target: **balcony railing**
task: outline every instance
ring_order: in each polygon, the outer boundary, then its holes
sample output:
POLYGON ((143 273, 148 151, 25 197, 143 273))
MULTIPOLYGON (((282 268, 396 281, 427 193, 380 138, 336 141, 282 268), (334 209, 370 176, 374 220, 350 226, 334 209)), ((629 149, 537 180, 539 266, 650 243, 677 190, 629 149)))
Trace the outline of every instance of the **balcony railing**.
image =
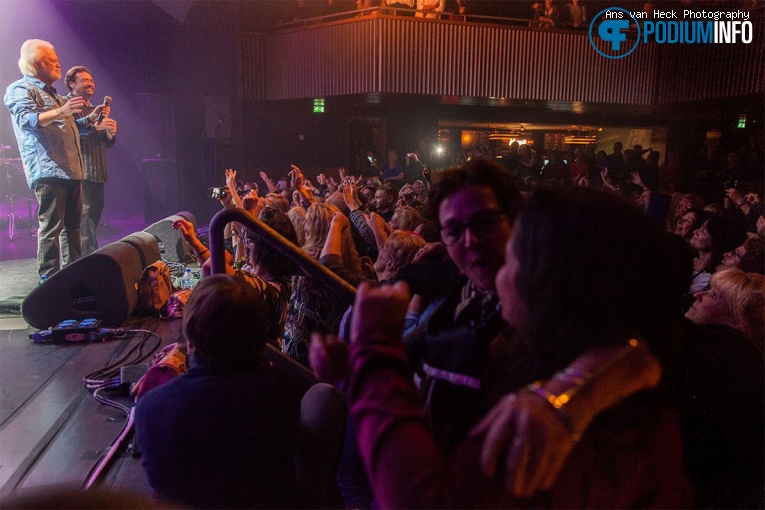
POLYGON ((262 33, 244 33, 241 39, 243 98, 254 100, 277 100, 371 93, 391 93, 577 102, 587 102, 652 106, 688 100, 761 93, 763 89, 763 22, 761 17, 755 20, 755 41, 749 45, 672 45, 640 44, 628 58, 607 59, 594 52, 586 32, 528 28, 531 20, 472 16, 463 21, 396 16, 393 9, 377 8, 293 22, 262 33))

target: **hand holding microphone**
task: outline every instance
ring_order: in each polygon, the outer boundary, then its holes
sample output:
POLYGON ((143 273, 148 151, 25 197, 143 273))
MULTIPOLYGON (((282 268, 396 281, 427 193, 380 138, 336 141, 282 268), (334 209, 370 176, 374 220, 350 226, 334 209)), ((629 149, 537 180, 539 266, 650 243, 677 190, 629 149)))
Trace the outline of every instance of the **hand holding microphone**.
POLYGON ((102 108, 99 113, 95 124, 100 124, 104 118, 109 116, 110 112, 110 105, 112 100, 112 96, 105 96, 102 108))

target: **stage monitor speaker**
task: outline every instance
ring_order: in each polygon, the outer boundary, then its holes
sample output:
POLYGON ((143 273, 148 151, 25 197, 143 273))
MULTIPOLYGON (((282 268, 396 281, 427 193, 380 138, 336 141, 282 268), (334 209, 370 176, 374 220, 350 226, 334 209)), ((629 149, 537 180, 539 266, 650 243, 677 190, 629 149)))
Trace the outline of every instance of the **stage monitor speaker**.
POLYGON ((174 214, 180 209, 180 201, 181 187, 179 182, 177 169, 175 161, 155 159, 143 159, 142 166, 144 209, 144 220, 148 223, 153 223, 174 214))
POLYGON ((103 326, 112 327, 120 326, 132 313, 138 301, 138 291, 136 286, 145 267, 160 259, 158 243, 155 237, 147 232, 137 232, 106 246, 60 270, 31 292, 24 300, 21 308, 23 317, 28 324, 39 329, 46 329, 68 319, 82 320, 88 318, 100 319, 103 326))
POLYGON ((143 230, 155 236, 159 244, 159 249, 163 260, 170 262, 184 262, 191 251, 191 248, 182 235, 180 230, 175 230, 172 226, 175 221, 179 219, 187 219, 193 226, 195 232, 196 230, 196 221, 194 215, 187 211, 181 211, 174 215, 170 216, 151 225, 143 230))

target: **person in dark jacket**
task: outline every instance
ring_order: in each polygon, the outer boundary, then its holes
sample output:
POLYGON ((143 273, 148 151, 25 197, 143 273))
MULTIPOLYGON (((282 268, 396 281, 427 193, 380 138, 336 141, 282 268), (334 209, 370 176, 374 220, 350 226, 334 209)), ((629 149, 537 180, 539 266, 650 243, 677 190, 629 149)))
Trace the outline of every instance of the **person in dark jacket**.
POLYGON ((301 394, 293 378, 277 366, 267 363, 262 357, 268 335, 265 327, 266 309, 256 287, 228 275, 212 275, 201 280, 192 293, 184 312, 183 329, 191 362, 187 372, 166 384, 149 391, 139 401, 136 409, 135 428, 142 455, 142 464, 151 486, 158 496, 171 502, 199 508, 288 508, 302 505, 297 499, 294 447, 300 412, 301 394))

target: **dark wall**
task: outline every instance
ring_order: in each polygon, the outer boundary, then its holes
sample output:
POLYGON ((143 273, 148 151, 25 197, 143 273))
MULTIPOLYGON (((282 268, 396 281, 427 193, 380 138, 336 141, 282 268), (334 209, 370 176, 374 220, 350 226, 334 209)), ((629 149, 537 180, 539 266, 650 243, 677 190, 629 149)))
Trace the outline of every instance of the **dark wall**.
POLYGON ((240 137, 239 126, 241 116, 236 106, 239 102, 239 92, 237 31, 239 16, 239 2, 227 1, 194 2, 179 33, 170 70, 176 107, 176 127, 178 134, 178 164, 183 202, 203 222, 207 221, 211 212, 215 211, 206 195, 207 187, 224 183, 224 168, 239 168, 241 164, 238 151, 225 150, 226 146, 238 146, 240 137), (220 119, 226 125, 232 136, 224 138, 217 136, 215 142, 223 146, 215 152, 228 157, 212 158, 213 136, 207 136, 206 125, 205 96, 223 97, 231 103, 230 115, 220 119))

